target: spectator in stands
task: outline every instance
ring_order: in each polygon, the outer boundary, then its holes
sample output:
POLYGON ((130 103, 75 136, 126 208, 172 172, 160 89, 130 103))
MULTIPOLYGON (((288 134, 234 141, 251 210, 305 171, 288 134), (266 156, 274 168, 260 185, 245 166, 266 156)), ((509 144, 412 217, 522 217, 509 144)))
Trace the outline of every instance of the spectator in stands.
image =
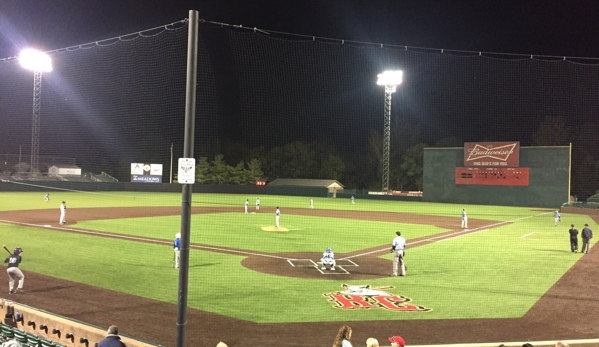
POLYGON ((127 346, 123 343, 118 335, 118 327, 115 325, 111 325, 108 329, 106 338, 101 341, 98 343, 98 347, 125 347, 127 346))
POLYGON ((352 333, 352 329, 348 326, 347 325, 343 325, 339 330, 333 344, 333 347, 352 347, 352 345, 350 341, 352 333))
POLYGON ((373 338, 368 338, 366 342, 367 346, 368 347, 379 347, 379 343, 377 339, 373 338))
POLYGON ((394 347, 405 347, 405 340, 400 336, 393 336, 388 338, 388 339, 391 343, 391 346, 394 347))

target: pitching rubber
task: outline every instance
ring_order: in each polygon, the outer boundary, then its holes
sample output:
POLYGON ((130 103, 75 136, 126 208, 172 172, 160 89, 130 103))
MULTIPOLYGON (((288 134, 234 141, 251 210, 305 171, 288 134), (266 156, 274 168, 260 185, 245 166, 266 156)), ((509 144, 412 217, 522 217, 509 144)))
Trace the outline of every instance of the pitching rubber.
POLYGON ((265 231, 278 232, 287 232, 290 230, 288 229, 283 227, 277 228, 274 226, 264 226, 260 228, 265 231))

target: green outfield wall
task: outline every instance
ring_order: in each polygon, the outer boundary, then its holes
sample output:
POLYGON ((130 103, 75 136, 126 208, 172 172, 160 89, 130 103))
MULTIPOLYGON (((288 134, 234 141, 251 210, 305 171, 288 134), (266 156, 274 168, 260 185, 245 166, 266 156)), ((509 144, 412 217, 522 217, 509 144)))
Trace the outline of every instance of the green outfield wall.
POLYGON ((490 205, 539 207, 557 208, 569 200, 570 155, 570 146, 560 146, 558 147, 520 147, 520 154, 519 167, 529 168, 529 186, 467 185, 459 185, 455 183, 455 173, 456 167, 464 167, 464 148, 424 148, 423 185, 423 202, 439 202, 490 205))

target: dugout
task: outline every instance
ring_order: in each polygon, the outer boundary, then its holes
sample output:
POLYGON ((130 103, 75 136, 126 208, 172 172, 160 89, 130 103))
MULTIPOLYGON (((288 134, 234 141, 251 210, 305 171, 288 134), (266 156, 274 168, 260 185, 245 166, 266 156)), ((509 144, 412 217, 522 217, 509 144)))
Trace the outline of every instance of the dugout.
POLYGON ((518 168, 527 168, 528 174, 528 186, 509 185, 477 184, 456 184, 456 176, 460 168, 464 166, 464 148, 424 148, 423 183, 423 201, 428 202, 459 203, 468 204, 514 206, 557 208, 570 197, 570 146, 556 146, 554 147, 520 147, 518 168))
POLYGON ((338 191, 344 190, 344 186, 338 181, 330 179, 284 179, 278 178, 267 184, 267 193, 271 195, 282 195, 305 196, 325 197, 329 196, 336 197, 338 191))

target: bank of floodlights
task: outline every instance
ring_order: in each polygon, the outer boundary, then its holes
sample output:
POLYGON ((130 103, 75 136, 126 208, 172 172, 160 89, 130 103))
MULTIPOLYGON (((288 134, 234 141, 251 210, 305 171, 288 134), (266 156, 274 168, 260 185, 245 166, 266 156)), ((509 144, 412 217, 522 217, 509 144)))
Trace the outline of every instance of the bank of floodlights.
POLYGON ((383 142, 383 158, 382 167, 383 171, 382 182, 382 191, 389 194, 389 173, 390 139, 391 106, 392 95, 396 90, 397 85, 401 84, 403 72, 399 69, 394 71, 386 71, 378 75, 377 85, 385 86, 385 110, 383 142))
POLYGON ((30 175, 37 175, 38 171, 39 145, 40 123, 41 97, 41 89, 42 73, 52 71, 52 67, 51 58, 45 53, 32 49, 25 49, 20 54, 18 58, 20 63, 23 68, 30 70, 34 72, 33 108, 32 129, 32 137, 31 160, 30 175))

